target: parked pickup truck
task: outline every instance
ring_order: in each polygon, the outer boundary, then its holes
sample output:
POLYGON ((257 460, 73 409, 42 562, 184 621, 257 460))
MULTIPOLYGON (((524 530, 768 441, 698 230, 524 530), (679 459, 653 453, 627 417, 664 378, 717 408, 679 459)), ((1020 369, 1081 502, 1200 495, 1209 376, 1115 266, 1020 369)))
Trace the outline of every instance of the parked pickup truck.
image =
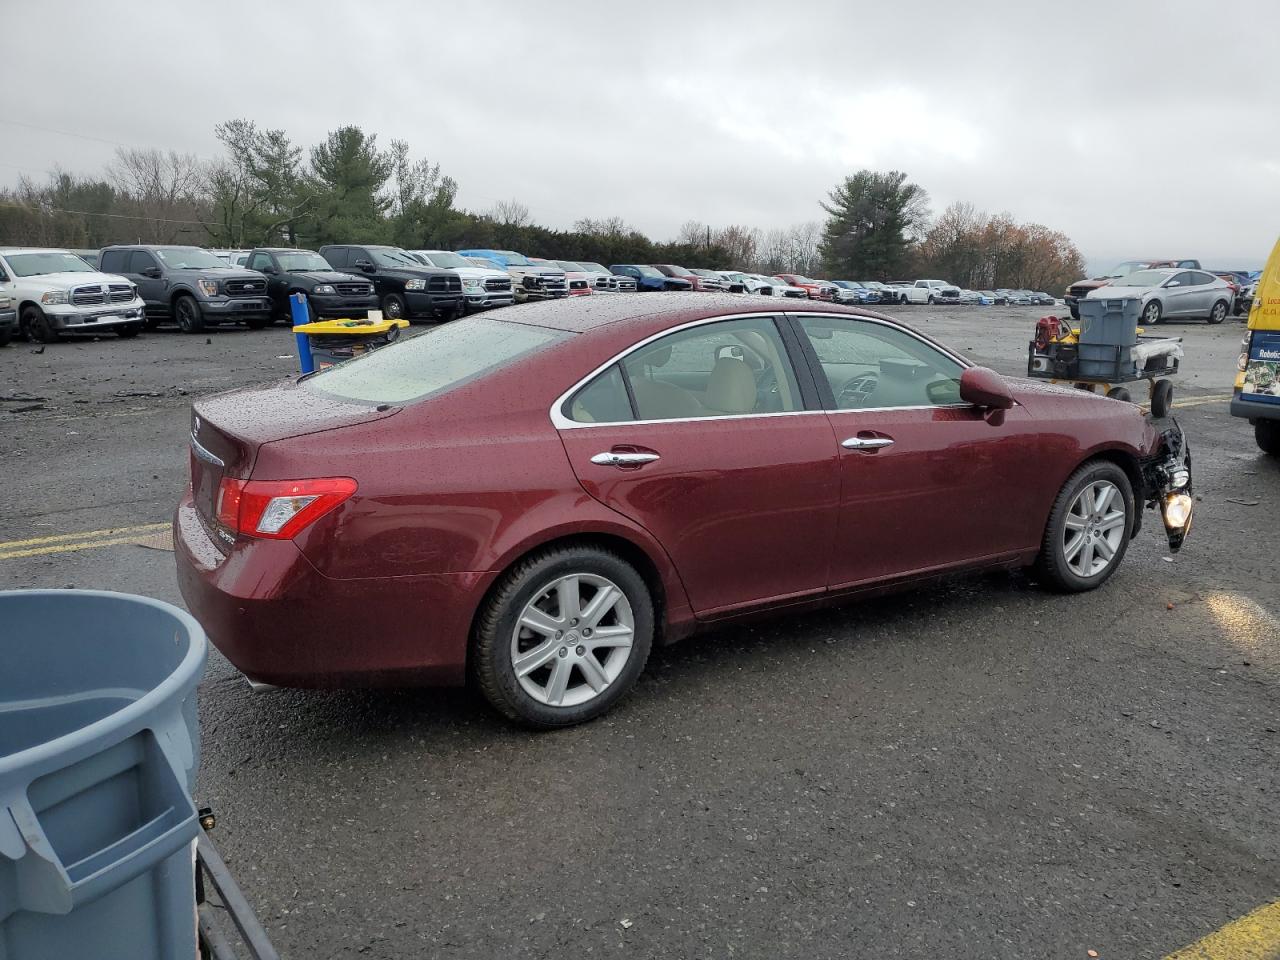
POLYGON ((476 310, 513 304, 515 300, 511 275, 495 266, 481 267, 452 251, 416 249, 408 251, 429 266, 453 271, 460 276, 468 309, 476 310))
POLYGON ((888 286, 898 294, 900 303, 921 304, 928 303, 929 291, 928 287, 917 287, 913 281, 905 280, 889 281, 888 286))
POLYGON ((319 254, 336 270, 362 274, 371 280, 378 296, 382 315, 387 319, 407 319, 440 320, 456 318, 466 310, 461 278, 454 272, 427 266, 409 252, 398 247, 371 245, 328 245, 320 248, 319 254))
POLYGON ((197 333, 217 324, 243 322, 252 329, 261 329, 271 322, 272 308, 266 293, 266 278, 256 272, 228 266, 214 255, 199 247, 167 245, 116 245, 102 249, 100 260, 103 272, 119 273, 136 285, 145 304, 147 328, 153 328, 166 319, 174 321, 183 333, 197 333))
POLYGON ((455 251, 461 256, 471 258, 477 257, 489 260, 508 273, 513 282, 516 301, 541 300, 565 297, 568 292, 568 282, 564 271, 552 265, 535 263, 527 257, 515 251, 491 249, 470 249, 455 251))
POLYGON ((638 264, 612 264, 609 270, 616 275, 634 280, 639 292, 654 291, 689 291, 693 286, 689 280, 666 275, 650 265, 638 264))
POLYGON ((6 296, 0 296, 0 347, 7 346, 17 331, 18 324, 17 311, 13 300, 6 296))
POLYGON ((267 291, 275 312, 273 316, 284 317, 288 323, 292 317, 290 298, 297 294, 305 295, 310 320, 329 318, 365 318, 369 310, 378 309, 379 301, 372 282, 366 277, 334 271, 320 254, 314 251, 289 248, 255 248, 246 258, 248 269, 262 273, 267 279, 267 291))
POLYGON ((916 280, 914 287, 925 290, 925 302, 929 304, 941 303, 958 304, 962 302, 960 288, 941 280, 932 279, 916 280))
POLYGON ((34 248, 0 248, 0 296, 10 299, 18 314, 19 329, 32 340, 45 343, 56 341, 63 332, 114 332, 124 338, 134 337, 144 326, 144 306, 136 286, 123 276, 99 272, 79 257, 65 250, 34 248))

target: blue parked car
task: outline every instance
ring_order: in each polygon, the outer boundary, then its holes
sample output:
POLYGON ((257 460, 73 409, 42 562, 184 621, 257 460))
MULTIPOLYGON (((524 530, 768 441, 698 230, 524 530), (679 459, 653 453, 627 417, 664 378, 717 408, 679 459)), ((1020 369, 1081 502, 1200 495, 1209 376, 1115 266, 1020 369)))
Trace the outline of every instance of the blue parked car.
POLYGON ((681 278, 667 276, 653 266, 638 264, 615 264, 608 267, 613 274, 630 278, 636 281, 637 291, 659 291, 688 290, 692 289, 692 283, 681 278))
POLYGON ((844 280, 833 280, 832 283, 841 288, 852 291, 856 296, 859 303, 878 303, 882 300, 879 292, 866 287, 859 282, 844 280))

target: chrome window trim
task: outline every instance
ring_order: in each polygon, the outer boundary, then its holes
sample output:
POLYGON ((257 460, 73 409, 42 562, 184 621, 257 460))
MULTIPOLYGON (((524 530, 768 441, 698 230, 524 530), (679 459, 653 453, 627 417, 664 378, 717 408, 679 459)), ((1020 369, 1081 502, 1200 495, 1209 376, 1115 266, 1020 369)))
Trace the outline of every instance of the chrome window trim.
POLYGON ((218 457, 197 441, 195 430, 193 429, 190 435, 190 441, 193 451, 198 458, 218 468, 225 468, 225 462, 218 457))
MULTIPOLYGON (((764 317, 773 319, 810 317, 861 320, 897 330, 944 354, 966 369, 975 366, 970 361, 948 349, 897 323, 857 314, 833 314, 816 311, 782 311, 733 314, 704 318, 666 329, 650 336, 621 351, 580 379, 554 401, 548 413, 555 429, 564 430, 610 426, 619 427, 631 425, 641 426, 670 423, 707 422, 817 415, 967 408, 970 404, 896 406, 845 410, 841 408, 663 419, 589 422, 574 421, 562 413, 563 406, 574 394, 611 366, 621 362, 632 353, 663 337, 699 326, 726 321, 764 317)), ((790 363, 790 356, 784 350, 783 357, 790 363)))

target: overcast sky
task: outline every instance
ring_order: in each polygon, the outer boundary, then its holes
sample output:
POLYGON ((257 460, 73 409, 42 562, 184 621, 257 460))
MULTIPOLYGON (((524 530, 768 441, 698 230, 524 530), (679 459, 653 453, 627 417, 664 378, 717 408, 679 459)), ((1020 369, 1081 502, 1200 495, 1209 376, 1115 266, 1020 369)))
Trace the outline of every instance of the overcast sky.
POLYGON ((935 214, 957 199, 1060 229, 1074 238, 1092 265, 1137 256, 1195 256, 1214 266, 1260 265, 1280 232, 1280 71, 1270 44, 1280 15, 1275 0, 1052 2, 1021 0, 742 3, 678 2, 346 2, 77 2, 5 0, 7 93, 0 117, 0 180, 61 168, 92 174, 111 158, 113 142, 217 156, 216 122, 243 116, 310 146, 337 125, 355 124, 385 140, 403 138, 460 182, 459 205, 482 212, 499 199, 519 198, 542 224, 566 228, 577 218, 619 216, 658 239, 672 238, 684 220, 776 227, 821 217, 817 203, 841 177, 862 167, 904 170, 930 193, 935 214))

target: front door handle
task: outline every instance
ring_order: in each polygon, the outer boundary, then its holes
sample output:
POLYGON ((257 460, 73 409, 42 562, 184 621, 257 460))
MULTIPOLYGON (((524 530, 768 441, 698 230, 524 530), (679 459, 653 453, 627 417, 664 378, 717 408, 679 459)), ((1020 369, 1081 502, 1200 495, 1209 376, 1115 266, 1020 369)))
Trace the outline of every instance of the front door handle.
POLYGON ((847 439, 842 442, 842 447, 849 449, 875 449, 889 446, 894 443, 894 440, 886 437, 865 438, 856 436, 847 439))
POLYGON ((661 459, 657 453, 649 452, 620 452, 609 451, 599 453, 591 457, 592 464, 620 467, 638 466, 661 459))

